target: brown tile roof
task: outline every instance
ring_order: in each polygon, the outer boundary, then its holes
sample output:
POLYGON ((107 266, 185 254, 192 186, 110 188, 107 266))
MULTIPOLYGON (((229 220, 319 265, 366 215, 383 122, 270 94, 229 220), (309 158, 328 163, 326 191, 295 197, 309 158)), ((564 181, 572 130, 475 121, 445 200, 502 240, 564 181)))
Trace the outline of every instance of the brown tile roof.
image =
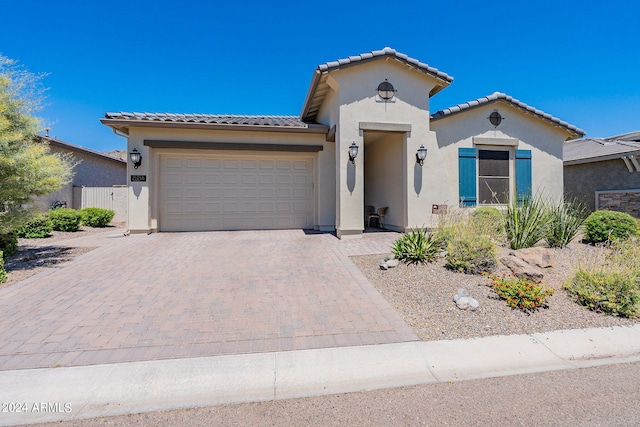
POLYGON ((105 119, 122 120, 185 123, 196 123, 207 124, 230 125, 267 126, 298 127, 308 127, 309 123, 301 121, 299 117, 293 116, 257 115, 226 115, 204 114, 190 114, 134 112, 109 112, 105 114, 105 119))

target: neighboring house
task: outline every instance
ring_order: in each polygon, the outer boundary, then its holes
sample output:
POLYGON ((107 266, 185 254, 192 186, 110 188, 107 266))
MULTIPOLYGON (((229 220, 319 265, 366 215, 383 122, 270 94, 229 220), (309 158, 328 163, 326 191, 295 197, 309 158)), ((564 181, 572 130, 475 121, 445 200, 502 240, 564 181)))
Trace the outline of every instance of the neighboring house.
POLYGON ((614 210, 628 213, 640 219, 640 131, 631 133, 604 138, 588 138, 570 141, 564 145, 564 185, 567 196, 574 197, 585 203, 590 210, 605 209, 614 210))
POLYGON ((334 231, 340 238, 360 236, 365 226, 365 206, 388 207, 384 220, 385 228, 401 231, 418 226, 433 226, 436 212, 443 212, 444 206, 500 204, 508 197, 524 196, 543 189, 557 199, 562 197, 562 146, 564 141, 585 135, 582 130, 499 92, 431 115, 430 99, 454 80, 449 75, 390 48, 318 65, 299 116, 233 116, 198 114, 134 113, 106 113, 101 122, 128 139, 128 151, 141 153, 142 161, 137 170, 128 162, 129 228, 134 232, 299 228, 334 231), (416 157, 427 152, 422 165, 416 157))
POLYGON ((50 151, 54 153, 70 154, 77 164, 74 168, 74 175, 71 183, 56 192, 40 197, 37 202, 44 210, 59 202, 65 203, 68 207, 78 209, 85 207, 107 207, 116 211, 115 221, 126 221, 127 217, 126 206, 126 190, 118 189, 117 186, 126 186, 127 182, 126 173, 126 160, 118 158, 86 148, 74 145, 52 138, 44 136, 38 136, 39 141, 49 144, 50 151))

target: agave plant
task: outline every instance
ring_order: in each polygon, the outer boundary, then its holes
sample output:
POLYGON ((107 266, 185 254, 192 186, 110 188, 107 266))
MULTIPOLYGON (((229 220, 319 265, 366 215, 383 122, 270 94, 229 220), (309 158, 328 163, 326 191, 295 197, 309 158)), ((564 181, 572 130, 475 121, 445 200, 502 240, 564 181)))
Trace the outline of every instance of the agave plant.
POLYGON ((438 253, 442 251, 443 247, 443 240, 438 234, 432 233, 424 229, 413 229, 408 233, 404 234, 393 243, 392 251, 396 258, 405 262, 414 264, 434 261, 438 253))

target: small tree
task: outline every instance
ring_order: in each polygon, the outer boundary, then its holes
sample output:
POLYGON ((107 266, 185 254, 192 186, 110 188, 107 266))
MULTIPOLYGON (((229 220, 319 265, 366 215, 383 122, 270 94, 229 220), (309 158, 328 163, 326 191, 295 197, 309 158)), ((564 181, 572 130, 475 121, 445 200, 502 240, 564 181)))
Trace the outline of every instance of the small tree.
POLYGON ((70 157, 51 153, 46 144, 34 140, 41 127, 41 121, 32 115, 40 108, 44 90, 40 84, 43 75, 35 75, 16 64, 16 62, 0 54, 0 234, 12 232, 27 223, 31 216, 27 207, 34 198, 60 189, 70 181, 72 176, 73 163, 70 157))

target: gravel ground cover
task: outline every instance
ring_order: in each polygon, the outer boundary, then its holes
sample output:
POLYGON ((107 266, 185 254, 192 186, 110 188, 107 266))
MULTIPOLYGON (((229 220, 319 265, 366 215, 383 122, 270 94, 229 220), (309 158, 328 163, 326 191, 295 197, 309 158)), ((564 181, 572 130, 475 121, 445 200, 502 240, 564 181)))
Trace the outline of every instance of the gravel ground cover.
MULTIPOLYGON (((576 304, 561 286, 569 276, 577 260, 601 249, 579 243, 561 250, 554 250, 557 262, 557 268, 545 270, 544 283, 556 291, 548 300, 549 307, 530 314, 509 308, 504 300, 500 300, 489 286, 489 279, 482 276, 453 272, 445 268, 443 258, 429 264, 409 265, 402 263, 397 267, 385 271, 379 269, 379 262, 385 255, 375 255, 351 257, 352 261, 413 329, 421 340, 463 339, 495 335, 526 334, 556 330, 633 325, 638 323, 640 319, 618 318, 590 311, 576 304), (460 287, 466 289, 472 297, 479 301, 480 307, 475 311, 458 309, 452 299, 460 287)), ((508 250, 501 247, 499 256, 507 254, 508 250)))

